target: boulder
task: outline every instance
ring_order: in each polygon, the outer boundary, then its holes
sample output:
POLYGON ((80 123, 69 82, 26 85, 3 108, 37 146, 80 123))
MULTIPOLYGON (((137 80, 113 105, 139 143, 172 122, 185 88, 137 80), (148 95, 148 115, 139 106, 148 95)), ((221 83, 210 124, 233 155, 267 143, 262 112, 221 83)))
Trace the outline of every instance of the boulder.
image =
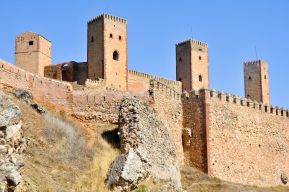
POLYGON ((1 90, 0 92, 0 126, 2 131, 3 129, 4 128, 13 125, 18 124, 20 120, 21 111, 18 106, 14 104, 10 98, 5 95, 1 90))
POLYGON ((13 93, 15 96, 17 98, 24 101, 29 104, 33 101, 33 97, 31 92, 25 90, 19 89, 17 91, 16 89, 13 93))
POLYGON ((160 121, 158 119, 153 109, 143 102, 133 97, 125 97, 120 105, 119 120, 120 143, 121 145, 122 155, 115 160, 112 164, 108 174, 106 183, 111 188, 117 188, 121 187, 122 191, 130 190, 136 188, 139 182, 147 178, 148 176, 156 180, 167 182, 176 191, 181 189, 180 174, 176 156, 176 147, 172 139, 170 138, 167 127, 160 121))
POLYGON ((16 96, 15 97, 25 102, 29 105, 39 113, 42 114, 47 112, 47 110, 43 107, 35 102, 34 102, 32 93, 26 90, 25 90, 20 89, 16 90, 12 93, 16 96))
POLYGON ((7 182, 9 186, 16 186, 20 183, 21 179, 21 176, 19 172, 15 170, 11 170, 13 171, 10 171, 8 175, 6 176, 7 182))
POLYGON ((20 120, 21 111, 17 105, 7 96, 2 92, 0 90, 0 157, 1 155, 0 162, 0 191, 14 191, 16 187, 21 181, 21 176, 18 170, 25 165, 23 161, 20 150, 17 149, 20 148, 26 143, 22 142, 23 138, 21 134, 21 128, 22 124, 20 120))

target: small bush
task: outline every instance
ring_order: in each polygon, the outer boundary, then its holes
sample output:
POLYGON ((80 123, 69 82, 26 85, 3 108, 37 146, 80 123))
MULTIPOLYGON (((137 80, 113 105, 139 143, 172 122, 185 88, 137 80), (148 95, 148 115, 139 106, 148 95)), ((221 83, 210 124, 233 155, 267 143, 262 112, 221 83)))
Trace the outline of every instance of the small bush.
POLYGON ((137 192, 147 192, 147 187, 144 185, 140 185, 137 190, 137 192))

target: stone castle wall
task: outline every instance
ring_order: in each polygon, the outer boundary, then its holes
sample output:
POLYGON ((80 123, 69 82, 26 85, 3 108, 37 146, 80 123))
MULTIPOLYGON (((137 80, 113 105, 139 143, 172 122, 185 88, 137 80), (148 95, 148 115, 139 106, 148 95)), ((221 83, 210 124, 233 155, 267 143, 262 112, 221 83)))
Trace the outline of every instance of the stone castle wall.
POLYGON ((195 92, 190 92, 190 94, 186 93, 182 94, 183 110, 183 137, 184 155, 184 159, 186 164, 194 167, 204 172, 208 172, 207 159, 207 125, 209 120, 208 113, 208 107, 207 100, 208 96, 204 94, 195 95, 195 92))
POLYGON ((281 179, 281 174, 289 175, 289 169, 288 165, 289 161, 289 150, 285 147, 289 145, 289 112, 280 108, 272 107, 268 107, 262 104, 236 96, 219 92, 206 90, 202 90, 198 92, 191 92, 187 100, 188 109, 184 106, 184 114, 187 114, 186 110, 196 111, 200 115, 190 114, 188 118, 184 117, 184 126, 191 126, 192 130, 191 137, 187 136, 183 140, 185 148, 185 159, 195 166, 200 162, 207 163, 207 171, 209 175, 233 182, 245 184, 265 186, 282 184, 281 179), (204 160, 195 159, 193 155, 198 156, 204 160), (188 123, 189 118, 195 118, 188 123), (207 151, 200 152, 202 148, 207 151), (188 159, 187 152, 190 155, 188 159))
POLYGON ((109 91, 73 90, 71 84, 38 76, 14 66, 0 59, 0 82, 19 89, 25 89, 31 91, 36 101, 59 109, 81 118, 92 119, 117 123, 119 105, 124 96, 133 95, 145 101, 154 108, 160 118, 165 124, 178 149, 178 156, 179 162, 193 165, 213 176, 226 180, 245 184, 268 185, 276 185, 281 184, 281 174, 289 175, 289 159, 288 155, 289 135, 289 111, 274 107, 268 107, 250 100, 214 91, 205 90, 183 94, 182 99, 179 92, 156 80, 150 80, 150 91, 136 93, 109 91))
POLYGON ((25 89, 31 91, 36 101, 37 101, 50 106, 58 106, 59 109, 63 109, 69 111, 71 110, 70 105, 72 98, 72 86, 68 83, 62 82, 47 78, 41 77, 39 76, 21 69, 7 62, 0 60, 0 82, 7 85, 20 89, 25 89))
MULTIPOLYGON (((101 121, 113 123, 118 123, 119 107, 124 96, 133 96, 129 93, 125 93, 120 91, 103 91, 99 92, 93 91, 95 92, 87 91, 73 91, 72 112, 73 115, 80 118, 85 119, 101 121)), ((148 94, 144 94, 139 94, 134 96, 144 101, 148 104, 150 104, 150 98, 148 94)))
POLYGON ((166 85, 160 82, 155 80, 150 80, 150 93, 152 97, 152 102, 153 107, 157 113, 158 118, 163 122, 168 129, 170 135, 174 142, 176 146, 177 152, 177 157, 179 164, 183 164, 184 160, 182 140, 182 134, 183 114, 181 97, 180 93, 172 89, 166 85))
POLYGON ((182 90, 182 85, 180 81, 171 80, 144 73, 133 70, 128 70, 128 90, 131 91, 148 91, 150 87, 150 80, 153 79, 154 79, 164 84, 172 89, 176 90, 177 92, 181 92, 182 90))
POLYGON ((288 110, 280 109, 273 107, 267 109, 261 104, 233 96, 224 94, 218 94, 215 92, 211 92, 211 98, 209 103, 210 111, 210 128, 208 132, 208 150, 209 148, 208 158, 209 174, 229 181, 246 184, 266 186, 271 185, 281 185, 281 174, 285 174, 289 175, 289 123, 288 110))
MULTIPOLYGON (((73 90, 72 84, 52 79, 39 76, 21 69, 7 62, 0 60, 0 82, 9 86, 19 89, 29 90, 33 95, 34 99, 38 102, 48 106, 56 108, 59 110, 63 110, 69 113, 83 118, 101 120, 116 123, 118 114, 118 107, 123 97, 130 94, 125 92, 88 90, 82 91, 73 90)), ((148 91, 147 93, 133 94, 137 97, 141 98, 142 100, 149 101, 148 91)))

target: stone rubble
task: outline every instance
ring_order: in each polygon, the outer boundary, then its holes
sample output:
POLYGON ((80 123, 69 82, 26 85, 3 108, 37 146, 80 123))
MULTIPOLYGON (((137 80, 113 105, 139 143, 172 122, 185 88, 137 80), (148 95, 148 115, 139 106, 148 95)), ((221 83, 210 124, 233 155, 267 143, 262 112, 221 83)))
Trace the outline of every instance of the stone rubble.
POLYGON ((119 117, 119 126, 121 147, 122 153, 112 164, 108 174, 106 183, 111 188, 120 191, 128 191, 136 188, 140 181, 144 181, 148 176, 155 180, 165 181, 167 183, 176 191, 181 191, 180 172, 176 158, 176 147, 170 137, 167 129, 162 122, 158 120, 154 111, 142 101, 139 100, 133 97, 125 97, 121 103, 119 117))
POLYGON ((20 171, 19 173, 20 168, 24 166, 24 162, 21 155, 25 149, 26 145, 26 140, 22 137, 21 132, 21 126, 22 124, 20 119, 21 111, 18 106, 13 103, 12 100, 1 91, 0 92, 0 191, 3 192, 10 191, 8 192, 14 191, 16 187, 21 181, 21 176, 20 171))
POLYGON ((39 113, 42 114, 47 112, 47 110, 33 100, 33 96, 31 92, 24 90, 19 89, 17 90, 16 90, 12 93, 16 96, 15 97, 25 102, 29 105, 35 110, 39 113))

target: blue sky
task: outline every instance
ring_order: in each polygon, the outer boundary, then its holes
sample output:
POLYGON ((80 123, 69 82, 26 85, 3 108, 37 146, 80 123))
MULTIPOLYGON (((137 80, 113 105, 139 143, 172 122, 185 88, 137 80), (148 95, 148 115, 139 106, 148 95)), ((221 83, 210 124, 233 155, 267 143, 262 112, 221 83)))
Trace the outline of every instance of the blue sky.
POLYGON ((161 1, 151 0, 140 1, 132 0, 85 0, 81 1, 71 0, 27 0, 23 1, 17 0, 10 0, 1 2, 0 23, 0 58, 14 63, 14 40, 16 35, 25 31, 33 31, 41 34, 53 42, 53 63, 73 60, 78 61, 86 61, 86 21, 104 12, 114 15, 123 17, 128 20, 129 43, 129 68, 173 79, 175 79, 175 43, 192 38, 209 43, 210 76, 211 88, 243 96, 244 95, 243 66, 244 61, 256 59, 255 46, 257 51, 257 58, 266 60, 269 64, 271 99, 271 104, 289 108, 289 0, 234 0, 201 0, 166 0, 161 1))

